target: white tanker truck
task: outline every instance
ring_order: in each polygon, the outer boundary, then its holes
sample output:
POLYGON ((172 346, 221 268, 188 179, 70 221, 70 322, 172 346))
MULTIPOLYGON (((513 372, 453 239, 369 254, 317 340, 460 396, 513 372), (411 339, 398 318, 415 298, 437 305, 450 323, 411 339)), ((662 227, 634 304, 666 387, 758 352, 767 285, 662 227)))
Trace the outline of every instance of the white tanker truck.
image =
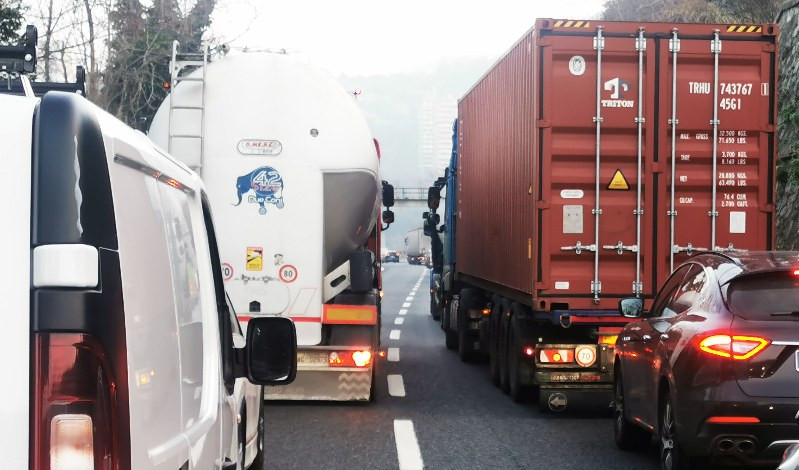
MULTIPOLYGON (((292 386, 267 389, 265 398, 315 400, 370 400, 373 388, 374 366, 380 342, 380 258, 380 224, 381 182, 378 174, 379 150, 355 101, 332 77, 309 65, 284 54, 264 53, 229 54, 209 61, 208 54, 181 54, 175 43, 172 64, 172 90, 155 115, 148 136, 202 176, 216 224, 226 290, 241 322, 263 315, 289 316, 296 324, 299 348, 297 377, 292 386)), ((383 183, 383 198, 388 207, 393 204, 393 188, 383 183)), ((391 224, 394 215, 386 210, 382 221, 391 224)))

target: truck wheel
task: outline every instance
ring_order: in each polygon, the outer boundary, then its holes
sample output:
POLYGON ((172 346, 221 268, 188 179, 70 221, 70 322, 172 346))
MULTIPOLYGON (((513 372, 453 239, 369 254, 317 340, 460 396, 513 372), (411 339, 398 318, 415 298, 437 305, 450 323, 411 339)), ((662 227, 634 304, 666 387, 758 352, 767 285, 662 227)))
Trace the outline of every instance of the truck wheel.
POLYGON ((507 336, 508 334, 511 312, 506 310, 501 315, 499 324, 498 347, 499 369, 499 388, 505 393, 509 393, 510 389, 508 363, 507 359, 508 355, 507 336))
POLYGON ((433 320, 439 321, 441 316, 441 310, 436 301, 436 298, 431 291, 430 298, 430 310, 433 320))
POLYGON ((498 386, 500 382, 500 375, 499 366, 500 362, 499 345, 499 322, 504 310, 502 299, 497 298, 492 309, 489 321, 489 346, 490 378, 492 383, 498 386))
POLYGON ((479 294, 473 289, 466 288, 461 290, 459 306, 457 312, 458 355, 462 362, 475 362, 478 353, 473 349, 473 340, 469 331, 470 321, 468 314, 468 310, 476 309, 481 307, 479 294))
POLYGON ((450 329, 450 317, 452 314, 452 306, 455 305, 457 306, 459 302, 452 301, 449 305, 444 311, 444 313, 442 316, 442 328, 445 334, 445 344, 446 348, 450 350, 454 350, 458 348, 458 339, 457 332, 450 329))
POLYGON ((513 401, 517 403, 522 403, 533 397, 536 391, 536 387, 522 384, 520 368, 521 352, 524 346, 519 339, 519 333, 514 325, 515 322, 511 321, 508 336, 508 371, 509 393, 513 401))

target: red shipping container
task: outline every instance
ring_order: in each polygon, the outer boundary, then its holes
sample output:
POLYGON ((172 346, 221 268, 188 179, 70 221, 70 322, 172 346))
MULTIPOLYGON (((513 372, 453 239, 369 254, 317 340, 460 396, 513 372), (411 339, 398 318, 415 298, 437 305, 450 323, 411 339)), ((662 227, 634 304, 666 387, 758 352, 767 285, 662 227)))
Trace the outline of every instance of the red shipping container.
POLYGON ((776 145, 777 29, 775 25, 724 25, 542 20, 499 60, 459 102, 456 271, 461 280, 523 302, 538 311, 616 309, 618 299, 638 294, 650 299, 672 269, 698 250, 770 250, 775 246, 774 219, 776 145))

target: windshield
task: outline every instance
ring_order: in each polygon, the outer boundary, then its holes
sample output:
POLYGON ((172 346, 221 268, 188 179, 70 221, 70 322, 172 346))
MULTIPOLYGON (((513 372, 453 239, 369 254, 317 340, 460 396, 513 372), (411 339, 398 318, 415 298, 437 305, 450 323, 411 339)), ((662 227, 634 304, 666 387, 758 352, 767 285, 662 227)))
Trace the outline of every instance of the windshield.
POLYGON ((777 272, 746 276, 733 281, 728 288, 727 293, 728 305, 733 313, 748 320, 799 319, 799 278, 788 272, 777 272))

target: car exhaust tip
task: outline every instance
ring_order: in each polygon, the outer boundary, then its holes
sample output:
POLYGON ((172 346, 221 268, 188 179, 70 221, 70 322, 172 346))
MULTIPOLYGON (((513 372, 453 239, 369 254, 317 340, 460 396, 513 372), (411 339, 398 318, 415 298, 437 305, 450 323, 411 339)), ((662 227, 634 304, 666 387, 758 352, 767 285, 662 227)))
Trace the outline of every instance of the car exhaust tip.
POLYGON ((754 449, 755 445, 753 441, 748 439, 744 439, 739 442, 737 446, 738 450, 743 453, 747 454, 751 453, 754 449))
POLYGON ((717 446, 719 450, 723 452, 727 452, 735 447, 735 445, 732 440, 727 439, 723 439, 718 442, 717 446))

